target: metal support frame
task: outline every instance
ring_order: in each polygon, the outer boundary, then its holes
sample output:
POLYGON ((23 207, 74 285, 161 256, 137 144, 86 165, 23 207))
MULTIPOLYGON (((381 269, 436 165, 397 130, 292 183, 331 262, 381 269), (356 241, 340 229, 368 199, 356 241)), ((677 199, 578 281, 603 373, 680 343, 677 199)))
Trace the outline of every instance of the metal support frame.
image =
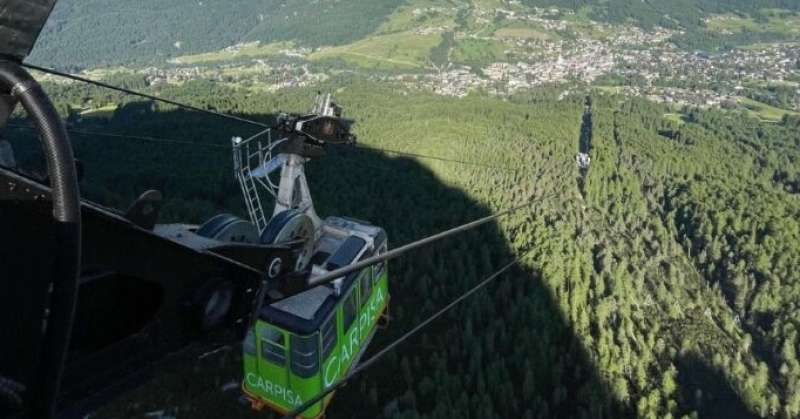
POLYGON ((290 140, 286 138, 274 140, 271 128, 246 139, 235 136, 232 140, 235 177, 240 185, 249 217, 260 233, 264 232, 269 220, 266 215, 261 190, 267 191, 275 200, 272 216, 290 209, 297 209, 307 214, 313 222, 315 231, 319 230, 322 223, 315 211, 304 169, 307 158, 295 153, 277 153, 276 147, 290 140), (279 168, 281 169, 280 178, 277 186, 270 176, 279 168))
POLYGON ((254 176, 252 171, 272 159, 272 147, 271 130, 266 130, 245 140, 239 137, 232 138, 233 150, 234 174, 241 187, 249 217, 261 234, 266 227, 267 221, 258 189, 257 182, 274 196, 275 185, 271 182, 268 172, 263 178, 254 176), (266 146, 259 141, 261 136, 266 136, 266 146))
POLYGON ((273 213, 274 216, 283 211, 291 209, 298 209, 306 213, 312 220, 317 230, 321 224, 321 221, 317 215, 313 205, 313 201, 304 171, 304 165, 307 159, 295 154, 289 154, 283 165, 281 172, 281 177, 277 195, 276 204, 273 213))

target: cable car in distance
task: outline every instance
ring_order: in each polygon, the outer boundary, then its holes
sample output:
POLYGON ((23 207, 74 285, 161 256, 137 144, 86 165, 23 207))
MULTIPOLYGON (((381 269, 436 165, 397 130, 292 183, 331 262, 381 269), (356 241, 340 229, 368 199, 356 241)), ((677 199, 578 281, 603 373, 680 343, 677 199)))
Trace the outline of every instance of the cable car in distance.
MULTIPOLYGON (((269 409, 281 414, 290 412, 317 396, 340 379, 357 364, 386 314, 389 302, 387 266, 383 262, 352 273, 328 283, 284 295, 275 287, 268 287, 267 298, 253 312, 254 317, 243 344, 243 380, 241 385, 245 399, 254 410, 269 409)), ((276 128, 247 139, 233 138, 234 167, 252 223, 259 229, 260 243, 275 245, 288 244, 295 251, 295 274, 313 278, 387 251, 387 236, 383 229, 364 221, 334 216, 320 219, 315 212, 303 166, 310 158, 324 155, 322 148, 326 143, 352 143, 355 139, 349 131, 352 122, 341 118, 341 110, 328 96, 320 96, 311 114, 303 116, 281 115, 276 128), (275 200, 275 208, 268 222, 264 213, 260 191, 268 191, 275 200), (273 174, 280 169, 279 179, 273 179, 273 174), (271 138, 276 132, 281 138, 271 138)), ((298 415, 303 418, 320 418, 333 397, 333 392, 298 415)))

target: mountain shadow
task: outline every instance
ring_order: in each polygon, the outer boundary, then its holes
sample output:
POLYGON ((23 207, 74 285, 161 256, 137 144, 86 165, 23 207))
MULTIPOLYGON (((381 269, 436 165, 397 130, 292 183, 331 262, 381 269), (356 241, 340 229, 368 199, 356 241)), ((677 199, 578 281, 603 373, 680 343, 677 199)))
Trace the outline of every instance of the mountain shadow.
MULTIPOLYGON (((571 417, 616 418, 634 416, 631 407, 615 399, 555 301, 552 291, 540 280, 540 273, 528 266, 512 269, 403 345, 338 392, 327 413, 329 418, 421 417, 571 417)), ((70 123, 73 131, 135 135, 151 138, 138 140, 87 134, 72 135, 77 157, 83 162, 85 176, 81 186, 85 197, 123 210, 144 189, 158 188, 166 197, 160 222, 199 223, 222 211, 244 215, 240 190, 233 177, 229 137, 253 134, 253 129, 184 112, 154 112, 133 106, 120 108, 110 117, 85 117, 70 123), (165 139, 192 141, 198 144, 170 142, 165 139)), ((343 215, 369 221, 386 229, 391 248, 494 213, 490 208, 459 188, 446 183, 421 162, 406 158, 393 158, 367 149, 331 148, 327 156, 307 164, 308 177, 319 215, 343 215)), ((520 254, 511 247, 500 224, 492 223, 390 261, 390 327, 379 331, 366 354, 374 353, 520 254)), ((241 348, 234 344, 201 359, 201 355, 216 347, 210 344, 191 347, 151 373, 151 380, 91 415, 96 418, 141 417, 153 412, 197 418, 250 418, 261 415, 237 404, 238 381, 241 377, 241 348)), ((26 149, 24 144, 35 144, 23 130, 17 130, 12 141, 23 164, 37 163, 37 150, 26 149)), ((249 115, 250 119, 270 120, 270 115, 249 115)), ((520 202, 504 202, 507 208, 520 202)))
POLYGON ((759 416, 751 412, 734 389, 722 371, 713 367, 698 355, 690 353, 679 358, 677 367, 679 372, 678 379, 681 396, 687 408, 695 410, 700 417, 719 418, 746 419, 758 418, 759 416))

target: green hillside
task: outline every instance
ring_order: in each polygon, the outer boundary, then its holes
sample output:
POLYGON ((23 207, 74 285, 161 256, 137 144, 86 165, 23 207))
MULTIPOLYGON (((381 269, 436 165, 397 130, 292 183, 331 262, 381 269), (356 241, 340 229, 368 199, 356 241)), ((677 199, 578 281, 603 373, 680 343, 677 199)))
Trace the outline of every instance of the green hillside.
POLYGON ((675 0, 665 1, 643 0, 523 0, 524 4, 537 7, 556 7, 579 11, 587 17, 597 21, 617 24, 632 23, 645 28, 661 27, 684 30, 685 34, 677 36, 674 40, 679 46, 690 49, 709 49, 728 48, 740 45, 789 39, 796 39, 797 34, 795 28, 784 19, 788 17, 793 20, 797 15, 790 13, 783 17, 785 11, 800 11, 800 3, 790 0, 675 0), (733 33, 721 33, 715 17, 723 14, 731 14, 740 18, 743 23, 737 24, 733 33), (748 27, 747 22, 756 24, 748 27))
POLYGON ((666 27, 680 26, 686 28, 691 28, 704 26, 704 19, 713 14, 733 13, 751 15, 761 18, 766 9, 780 9, 799 10, 800 6, 797 2, 789 0, 673 0, 669 1, 633 0, 522 0, 525 5, 543 7, 557 7, 575 10, 586 9, 589 17, 601 21, 620 23, 632 21, 646 27, 652 27, 658 25, 666 27))
MULTIPOLYGON (((356 121, 361 143, 511 168, 499 169, 397 157, 370 151, 338 148, 308 167, 319 214, 341 214, 369 220, 385 227, 394 246, 532 199, 531 210, 391 263, 392 324, 378 334, 372 350, 382 347, 519 253, 532 252, 524 267, 505 276, 340 391, 330 409, 329 417, 389 418, 704 417, 797 417, 800 413, 800 364, 798 358, 800 231, 800 120, 790 116, 770 125, 744 114, 686 109, 680 118, 664 118, 673 110, 647 101, 611 95, 593 95, 592 113, 584 116, 584 96, 576 93, 559 100, 560 91, 544 90, 503 99, 476 94, 457 100, 352 78, 335 78, 325 85, 356 121), (574 159, 582 135, 591 142, 592 164, 582 179, 574 159)), ((83 193, 106 204, 124 207, 142 190, 156 186, 166 192, 165 220, 202 221, 218 211, 243 211, 226 149, 75 135, 76 153, 87 165, 83 193)), ((203 144, 224 144, 229 136, 251 134, 251 128, 143 102, 120 101, 118 96, 75 85, 47 86, 76 129, 187 139, 203 144), (91 99, 96 105, 123 102, 110 116, 82 116, 70 109, 91 99)), ((240 375, 239 349, 203 363, 189 357, 93 417, 137 417, 154 410, 173 409, 192 418, 253 418, 219 387, 240 375)), ((202 81, 155 90, 160 95, 266 120, 278 109, 306 110, 313 89, 291 89, 272 95, 235 90, 202 81)), ((18 129, 14 142, 20 148, 35 142, 18 129)), ((20 152, 26 162, 38 161, 33 154, 20 152)))
POLYGON ((255 41, 294 41, 309 46, 342 44, 360 39, 372 32, 398 4, 392 0, 362 0, 268 1, 176 0, 171 1, 139 0, 135 2, 99 0, 59 0, 30 58, 31 61, 67 68, 80 68, 121 64, 162 62, 171 57, 217 50, 239 43, 255 41))

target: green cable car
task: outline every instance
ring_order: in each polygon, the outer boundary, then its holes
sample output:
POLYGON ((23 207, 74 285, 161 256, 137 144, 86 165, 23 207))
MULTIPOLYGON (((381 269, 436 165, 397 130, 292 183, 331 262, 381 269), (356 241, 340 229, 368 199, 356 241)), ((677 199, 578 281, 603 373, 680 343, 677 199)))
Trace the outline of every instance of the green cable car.
MULTIPOLYGON (((281 115, 276 127, 244 140, 238 137, 233 139, 234 170, 242 190, 251 222, 225 223, 228 218, 216 220, 207 227, 213 237, 257 237, 260 244, 287 246, 294 250, 294 265, 291 270, 298 275, 311 279, 385 252, 387 248, 387 236, 383 229, 363 221, 340 217, 319 218, 315 212, 303 166, 310 158, 323 156, 325 143, 349 143, 355 140, 348 130, 352 122, 341 118, 341 109, 328 96, 319 98, 311 113, 301 116, 281 115), (274 198, 275 206, 269 221, 265 215, 260 192, 264 189, 274 198), (271 178, 280 169, 279 179, 271 178)), ((285 414, 312 400, 348 373, 358 362, 372 338, 381 319, 385 319, 389 300, 386 263, 380 263, 326 283, 268 300, 254 310, 252 325, 243 344, 244 377, 241 388, 251 407, 257 410, 266 408, 285 414)), ((333 395, 329 394, 300 414, 302 418, 316 418, 322 416, 333 395)), ((278 265, 264 267, 267 280, 286 269, 278 265)))
MULTIPOLYGON (((244 378, 242 387, 253 408, 259 410, 267 407, 284 415, 317 395, 343 377, 357 363, 373 336, 380 320, 384 316, 389 301, 386 263, 369 267, 329 284, 321 285, 276 303, 263 306, 253 330, 249 331, 243 346, 244 358, 244 378)), ((386 250, 386 236, 382 229, 332 217, 325 221, 325 227, 335 223, 367 230, 366 234, 359 232, 337 240, 323 236, 323 245, 313 256, 311 262, 317 272, 336 269, 386 250)), ((302 418, 316 418, 322 415, 333 394, 302 413, 302 418)))

